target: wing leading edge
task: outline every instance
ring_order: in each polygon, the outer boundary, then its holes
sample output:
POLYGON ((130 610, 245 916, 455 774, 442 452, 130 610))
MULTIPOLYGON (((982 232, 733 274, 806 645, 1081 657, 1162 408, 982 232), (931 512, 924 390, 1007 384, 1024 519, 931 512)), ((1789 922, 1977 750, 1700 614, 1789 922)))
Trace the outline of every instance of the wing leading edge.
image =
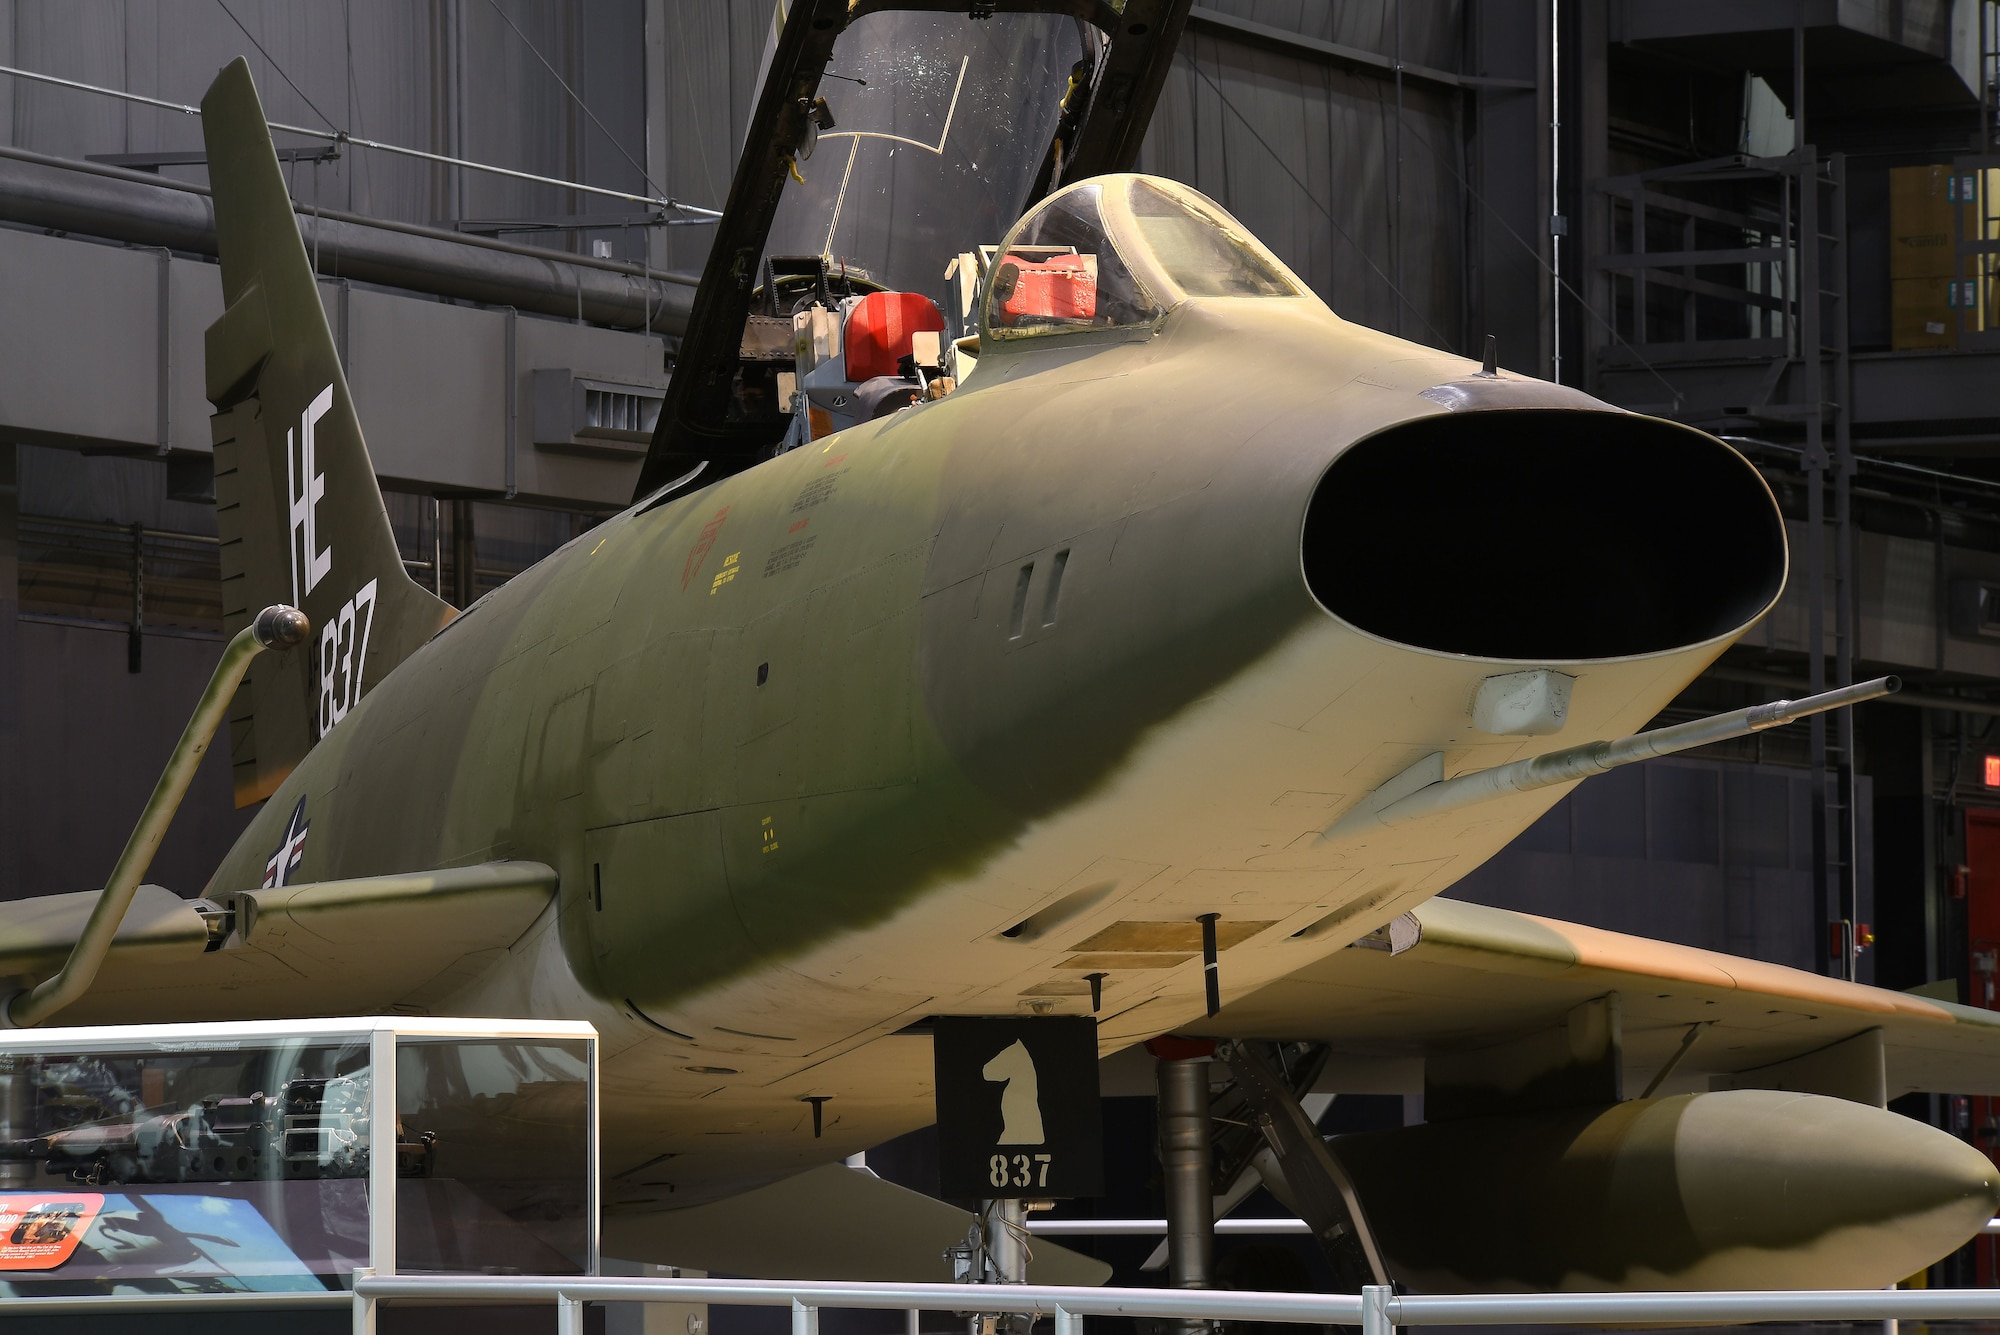
POLYGON ((2000 1013, 1815 975, 1805 971, 1541 917, 1439 898, 1414 911, 1419 939, 1398 953, 1362 948, 1345 949, 1231 1004, 1192 1031, 1215 1037, 1304 1039, 1328 1043, 1334 1054, 1320 1087, 1351 1092, 1418 1092, 1424 1085, 1424 1061, 1500 1048, 1562 1025, 1580 1006, 1614 997, 1626 1094, 1752 1087, 1784 1088, 1875 1101, 1917 1091, 2000 1095, 2000 1013))
MULTIPOLYGON (((424 1008, 480 972, 533 928, 553 898, 557 874, 544 864, 520 861, 239 892, 221 904, 184 900, 159 886, 142 886, 113 943, 96 986, 63 1015, 66 1023, 232 1019, 248 1015, 278 1016, 377 1013, 396 1006, 424 1008)), ((0 907, 0 976, 34 981, 53 973, 67 957, 98 894, 92 891, 35 898, 0 907)))

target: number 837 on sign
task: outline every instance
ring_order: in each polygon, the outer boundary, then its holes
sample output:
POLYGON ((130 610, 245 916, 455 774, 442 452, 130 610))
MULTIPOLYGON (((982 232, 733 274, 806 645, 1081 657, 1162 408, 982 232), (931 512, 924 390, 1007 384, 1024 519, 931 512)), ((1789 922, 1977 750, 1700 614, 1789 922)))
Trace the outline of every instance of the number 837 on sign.
POLYGON ((988 1181, 995 1188, 1011 1186, 1019 1188, 1031 1187, 1044 1188, 1048 1186, 1050 1168, 1054 1155, 1047 1153, 1038 1153, 1031 1156, 1027 1154, 995 1154, 990 1157, 988 1181))

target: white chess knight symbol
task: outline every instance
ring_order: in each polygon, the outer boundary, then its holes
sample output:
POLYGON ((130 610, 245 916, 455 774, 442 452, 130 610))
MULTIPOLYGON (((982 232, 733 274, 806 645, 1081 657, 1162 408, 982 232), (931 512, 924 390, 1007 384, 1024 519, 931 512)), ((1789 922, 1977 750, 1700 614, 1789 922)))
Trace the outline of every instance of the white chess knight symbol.
POLYGON ((1001 1100, 1003 1127, 997 1143, 1003 1145, 1038 1145, 1046 1142, 1039 1102, 1038 1078, 1032 1057, 1022 1041, 1017 1040, 985 1064, 981 1073, 988 1082, 1004 1082, 1001 1100))

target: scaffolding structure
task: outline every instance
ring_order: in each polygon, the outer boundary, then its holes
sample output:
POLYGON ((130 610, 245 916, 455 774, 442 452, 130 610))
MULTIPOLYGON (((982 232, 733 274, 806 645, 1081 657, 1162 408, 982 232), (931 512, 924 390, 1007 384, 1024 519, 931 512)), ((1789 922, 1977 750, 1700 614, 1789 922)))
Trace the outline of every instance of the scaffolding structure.
MULTIPOLYGON (((1858 606, 1851 496, 1855 466, 1851 437, 1852 376, 1848 339, 1846 161, 1841 153, 1822 158, 1810 144, 1779 157, 1733 155, 1591 182, 1602 199, 1596 235, 1586 238, 1591 303, 1606 338, 1586 348, 1587 384, 1595 392, 1604 373, 1642 368, 1667 392, 1663 403, 1634 406, 1708 429, 1786 435, 1799 443, 1806 517, 1795 565, 1804 574, 1808 687, 1813 694, 1854 682, 1858 606), (1762 368, 1747 403, 1704 402, 1700 385, 1717 381, 1698 372, 1721 365, 1762 368)), ((1853 980, 1856 971, 1858 875, 1854 723, 1851 709, 1841 709, 1830 731, 1824 715, 1811 720, 1813 882, 1818 900, 1812 954, 1825 972, 1853 980)))

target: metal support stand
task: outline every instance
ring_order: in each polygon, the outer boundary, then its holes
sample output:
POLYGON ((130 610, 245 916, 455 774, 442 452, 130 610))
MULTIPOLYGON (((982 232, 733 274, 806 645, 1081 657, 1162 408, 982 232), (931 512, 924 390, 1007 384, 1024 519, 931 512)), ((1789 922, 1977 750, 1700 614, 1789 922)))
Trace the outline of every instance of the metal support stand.
POLYGON ((1025 1201, 1017 1199, 995 1199, 985 1203, 982 1214, 985 1225, 985 1245, 992 1271, 992 1283, 1025 1284, 1028 1257, 1025 1201))
POLYGON ((1212 1288, 1214 1251, 1212 1180, 1211 1100, 1206 1060, 1158 1060, 1159 1121, 1161 1156, 1164 1168, 1170 1284, 1183 1288, 1212 1288))
POLYGON ((1348 1291, 1370 1284, 1386 1285, 1390 1282, 1352 1184, 1294 1094, 1269 1063, 1251 1044, 1232 1042, 1221 1044, 1216 1055, 1229 1066, 1244 1100, 1277 1161, 1291 1203, 1310 1226, 1342 1289, 1348 1291))
POLYGON ((1388 1310, 1388 1302, 1394 1295, 1393 1287, 1385 1285, 1367 1285, 1361 1289, 1362 1307, 1362 1335, 1394 1335, 1396 1328, 1392 1322, 1388 1310))
MULTIPOLYGON (((989 1199, 982 1202, 981 1209, 965 1241, 944 1253, 952 1266, 954 1282, 968 1284, 1026 1284, 1030 1238, 1025 1221, 1030 1203, 1019 1199, 989 1199)), ((967 1335, 1029 1335, 1033 1322, 1029 1316, 974 1311, 967 1320, 967 1335)), ((918 1335, 917 1314, 910 1312, 906 1335, 918 1335)), ((965 1307, 977 1306, 977 1299, 966 1302, 965 1307)))

